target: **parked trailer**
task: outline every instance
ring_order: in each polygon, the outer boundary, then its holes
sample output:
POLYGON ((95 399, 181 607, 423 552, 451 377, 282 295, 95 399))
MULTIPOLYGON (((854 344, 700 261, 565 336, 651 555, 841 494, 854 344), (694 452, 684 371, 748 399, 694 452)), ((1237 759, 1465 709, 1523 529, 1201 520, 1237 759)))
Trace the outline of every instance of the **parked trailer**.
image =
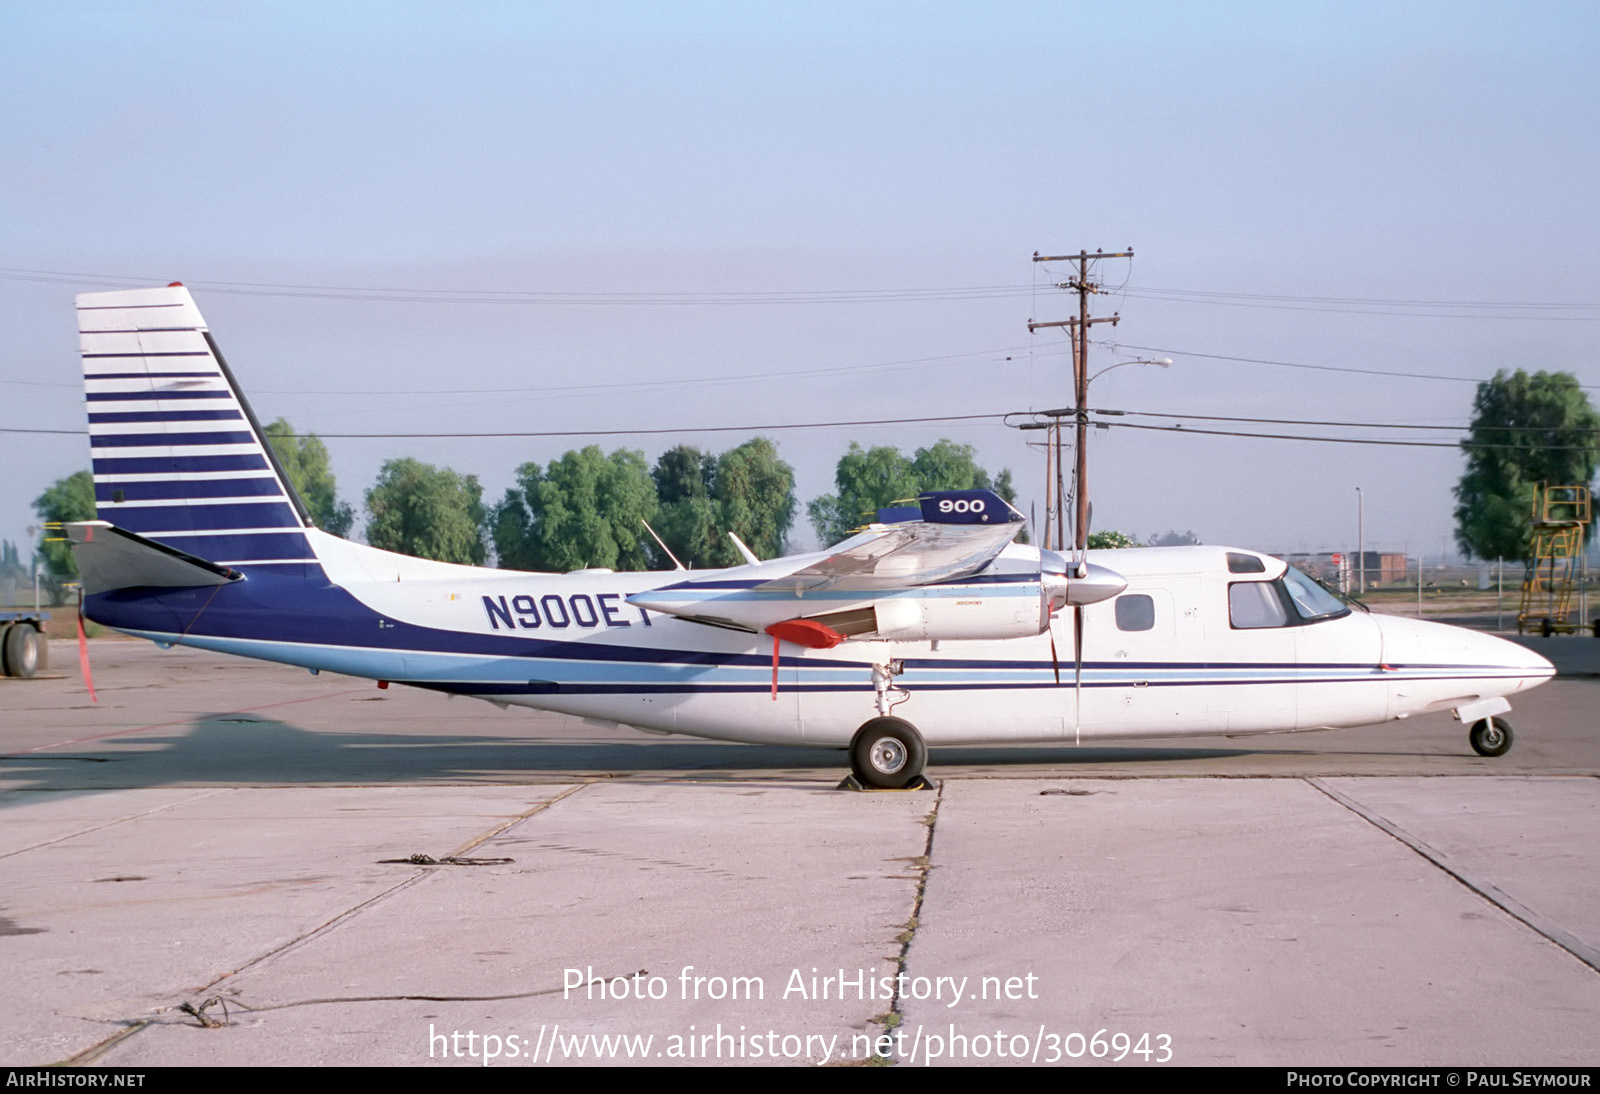
POLYGON ((49 612, 0 611, 0 675, 22 678, 29 678, 48 666, 48 644, 45 638, 45 626, 50 616, 49 612))

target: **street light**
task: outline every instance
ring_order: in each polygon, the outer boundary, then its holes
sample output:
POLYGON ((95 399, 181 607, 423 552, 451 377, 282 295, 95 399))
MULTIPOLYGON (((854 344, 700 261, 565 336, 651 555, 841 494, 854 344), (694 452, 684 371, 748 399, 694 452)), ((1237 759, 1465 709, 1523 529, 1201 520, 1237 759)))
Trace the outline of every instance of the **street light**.
POLYGON ((1137 359, 1119 362, 1099 371, 1090 377, 1090 382, 1109 371, 1127 365, 1151 365, 1163 368, 1170 368, 1173 362, 1171 358, 1137 359))
MULTIPOLYGON (((1033 412, 1034 416, 1047 420, 1017 425, 1018 429, 1045 429, 1050 431, 1045 444, 1046 455, 1047 545, 1049 540, 1048 519, 1052 509, 1057 515, 1056 550, 1063 549, 1063 528, 1065 509, 1064 463, 1061 458, 1063 419, 1069 417, 1075 419, 1077 427, 1076 447, 1078 455, 1075 488, 1078 499, 1078 510, 1075 521, 1075 537, 1080 547, 1086 542, 1088 518, 1086 486, 1086 456, 1085 449, 1089 410, 1087 404, 1089 383, 1113 369, 1129 365, 1150 365, 1168 369, 1173 363, 1171 357, 1127 360, 1115 363, 1080 381, 1078 406, 1033 412), (1054 505, 1050 504, 1053 485, 1054 505)), ((1107 423, 1096 423, 1101 429, 1108 428, 1107 423)))

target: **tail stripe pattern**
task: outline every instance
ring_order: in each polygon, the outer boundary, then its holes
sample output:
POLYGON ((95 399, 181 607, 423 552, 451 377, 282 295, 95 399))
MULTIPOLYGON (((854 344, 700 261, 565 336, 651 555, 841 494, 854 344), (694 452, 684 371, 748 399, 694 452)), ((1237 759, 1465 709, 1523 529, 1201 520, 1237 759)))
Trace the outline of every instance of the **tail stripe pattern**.
POLYGON ((162 289, 86 294, 78 298, 80 344, 84 365, 97 508, 101 519, 216 563, 250 572, 306 576, 321 572, 306 534, 302 508, 272 460, 252 414, 207 333, 206 326, 187 289, 178 284, 162 289))

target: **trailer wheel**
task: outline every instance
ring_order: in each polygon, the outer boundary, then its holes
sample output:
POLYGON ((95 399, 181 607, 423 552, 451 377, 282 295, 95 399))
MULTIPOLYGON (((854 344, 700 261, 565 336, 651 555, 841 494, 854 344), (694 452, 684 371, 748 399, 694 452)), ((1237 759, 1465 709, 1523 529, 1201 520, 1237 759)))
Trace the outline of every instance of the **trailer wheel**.
POLYGON ((11 626, 3 640, 4 664, 6 673, 14 677, 29 678, 34 676, 39 666, 41 634, 31 624, 18 623, 11 626))

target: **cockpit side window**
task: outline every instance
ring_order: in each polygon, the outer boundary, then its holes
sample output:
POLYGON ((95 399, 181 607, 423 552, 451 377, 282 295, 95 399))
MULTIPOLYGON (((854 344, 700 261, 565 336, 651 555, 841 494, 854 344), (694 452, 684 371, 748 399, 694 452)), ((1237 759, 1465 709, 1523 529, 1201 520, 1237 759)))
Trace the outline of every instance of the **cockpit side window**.
POLYGON ((1350 615, 1350 607, 1329 590, 1292 566, 1287 569, 1282 580, 1302 620, 1308 623, 1350 615))
POLYGON ((1288 626, 1289 620, 1288 613, 1282 597, 1278 593, 1277 582, 1235 582, 1229 585, 1229 606, 1230 624, 1235 629, 1260 629, 1288 626))

